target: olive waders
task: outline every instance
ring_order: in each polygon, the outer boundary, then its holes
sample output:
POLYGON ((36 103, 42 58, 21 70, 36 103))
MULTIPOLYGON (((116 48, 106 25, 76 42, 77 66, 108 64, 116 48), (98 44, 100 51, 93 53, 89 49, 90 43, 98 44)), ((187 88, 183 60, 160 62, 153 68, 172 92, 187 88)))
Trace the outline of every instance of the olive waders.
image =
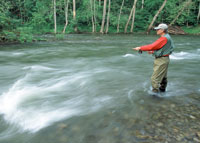
POLYGON ((161 57, 155 58, 154 62, 153 73, 151 79, 152 84, 153 92, 159 92, 157 91, 165 92, 167 85, 167 74, 169 62, 170 60, 169 61, 169 56, 165 56, 167 57, 161 57))

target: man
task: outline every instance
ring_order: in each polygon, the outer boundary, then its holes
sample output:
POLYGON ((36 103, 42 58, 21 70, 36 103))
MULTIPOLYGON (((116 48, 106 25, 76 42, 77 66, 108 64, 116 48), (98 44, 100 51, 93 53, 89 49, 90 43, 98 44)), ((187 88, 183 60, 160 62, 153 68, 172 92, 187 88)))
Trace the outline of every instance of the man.
POLYGON ((160 36, 160 38, 153 43, 148 45, 146 45, 139 47, 133 48, 134 50, 141 51, 148 51, 149 54, 153 54, 153 56, 155 56, 153 71, 152 78, 151 76, 152 89, 153 93, 157 94, 159 92, 164 92, 166 91, 167 83, 167 73, 169 62, 169 56, 172 52, 174 48, 174 45, 172 40, 169 34, 168 33, 168 26, 165 24, 159 24, 158 27, 153 28, 156 30, 158 36, 159 34, 160 36))

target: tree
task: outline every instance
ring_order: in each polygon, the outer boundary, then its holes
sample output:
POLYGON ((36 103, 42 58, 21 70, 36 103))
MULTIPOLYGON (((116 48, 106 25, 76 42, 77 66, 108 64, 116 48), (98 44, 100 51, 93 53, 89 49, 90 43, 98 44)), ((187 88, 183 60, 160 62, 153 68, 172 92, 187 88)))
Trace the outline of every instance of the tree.
MULTIPOLYGON (((135 16, 135 9, 137 1, 138 0, 135 0, 132 8, 127 22, 125 28, 124 33, 127 33, 127 29, 132 16, 132 15, 134 11, 134 14, 133 19, 135 16)), ((134 20, 133 21, 134 23, 134 20)))
POLYGON ((111 0, 109 0, 108 12, 107 17, 106 32, 104 33, 108 33, 109 25, 110 12, 111 2, 111 0))
POLYGON ((191 4, 192 0, 187 0, 189 1, 185 2, 185 5, 184 3, 182 8, 174 19, 169 25, 170 26, 174 24, 175 22, 183 12, 185 8, 191 4))
POLYGON ((120 12, 118 18, 117 31, 117 33, 119 33, 119 29, 120 19, 122 11, 122 9, 124 5, 124 0, 123 0, 120 8, 120 12))
POLYGON ((163 9, 167 1, 168 0, 164 0, 164 1, 162 5, 158 11, 155 15, 152 21, 147 30, 147 33, 148 35, 156 19, 160 13, 163 9))
POLYGON ((94 18, 93 5, 93 0, 90 0, 91 12, 92 17, 91 15, 92 25, 92 31, 94 34, 95 31, 95 27, 94 18))
MULTIPOLYGON (((76 21, 76 2, 77 1, 73 0, 73 19, 75 23, 76 21)), ((78 31, 77 26, 77 24, 75 24, 74 31, 77 32, 78 31)))
POLYGON ((141 7, 143 10, 144 6, 144 0, 142 0, 142 7, 141 7))
POLYGON ((200 1, 199 4, 198 12, 197 21, 197 25, 199 23, 200 13, 200 1))
POLYGON ((96 5, 95 1, 96 0, 94 0, 93 4, 94 2, 94 32, 96 32, 96 7, 95 3, 96 5))
POLYGON ((92 31, 93 33, 96 32, 96 9, 95 0, 90 0, 90 9, 92 24, 92 31))
POLYGON ((104 25, 105 21, 106 11, 107 0, 104 0, 104 5, 103 14, 101 28, 100 33, 103 33, 104 31, 104 25))
POLYGON ((134 25, 135 20, 135 16, 136 6, 137 0, 134 1, 133 16, 132 19, 131 32, 132 34, 134 25))
POLYGON ((69 0, 64 0, 65 8, 65 25, 63 31, 64 34, 66 29, 67 28, 68 22, 68 10, 69 0))
POLYGON ((57 29, 56 18, 56 0, 53 0, 54 14, 54 33, 56 34, 57 33, 57 29))
MULTIPOLYGON (((188 7, 187 8, 187 17, 189 17, 190 13, 190 9, 192 8, 188 7)), ((189 26, 189 22, 188 18, 186 23, 187 27, 189 26)))

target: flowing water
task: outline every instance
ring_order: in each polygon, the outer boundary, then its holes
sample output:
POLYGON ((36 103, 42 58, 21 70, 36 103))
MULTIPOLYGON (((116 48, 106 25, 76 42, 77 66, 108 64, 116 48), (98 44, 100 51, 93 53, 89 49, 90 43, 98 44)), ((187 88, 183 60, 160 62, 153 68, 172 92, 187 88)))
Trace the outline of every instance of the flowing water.
POLYGON ((153 142, 198 142, 200 139, 200 103, 200 37, 196 36, 172 36, 176 47, 174 52, 170 57, 171 60, 168 73, 168 82, 167 92, 160 98, 151 97, 148 93, 151 89, 150 77, 151 77, 154 58, 146 53, 139 54, 131 49, 134 47, 151 43, 158 38, 157 36, 135 35, 67 35, 64 40, 60 41, 40 42, 29 44, 22 44, 0 45, 0 143, 105 143, 130 143, 146 141, 153 142))

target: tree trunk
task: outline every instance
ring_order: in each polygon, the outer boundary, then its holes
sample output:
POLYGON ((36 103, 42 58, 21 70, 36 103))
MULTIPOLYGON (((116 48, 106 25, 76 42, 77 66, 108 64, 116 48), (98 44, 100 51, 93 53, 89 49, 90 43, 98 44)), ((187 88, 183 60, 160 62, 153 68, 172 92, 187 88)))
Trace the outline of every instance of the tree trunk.
POLYGON ((200 13, 200 1, 199 4, 199 10, 197 18, 197 25, 199 23, 200 13))
POLYGON ((136 8, 137 0, 134 1, 133 12, 132 22, 131 29, 131 34, 133 31, 135 18, 135 14, 136 8))
POLYGON ((162 5, 154 17, 152 21, 147 30, 147 33, 148 35, 155 21, 160 13, 164 7, 167 1, 168 0, 164 0, 163 4, 162 5))
POLYGON ((109 4, 107 18, 106 31, 105 33, 108 33, 109 25, 110 12, 111 0, 109 0, 109 4))
POLYGON ((141 7, 143 10, 144 6, 144 0, 142 0, 142 7, 141 7))
POLYGON ((193 0, 189 0, 184 4, 183 8, 182 8, 174 19, 169 25, 169 26, 173 25, 178 18, 182 13, 187 6, 189 6, 189 5, 192 1, 193 0))
POLYGON ((65 6, 65 25, 63 31, 64 34, 67 27, 68 23, 68 8, 69 0, 67 0, 67 3, 66 0, 64 0, 65 6))
POLYGON ((96 32, 96 7, 95 2, 97 1, 94 0, 94 32, 96 32))
POLYGON ((124 0, 123 0, 121 6, 119 15, 118 19, 117 32, 118 34, 119 32, 119 26, 120 20, 122 9, 124 5, 124 0))
POLYGON ((57 33, 57 29, 56 18, 56 0, 53 0, 54 12, 54 33, 56 34, 57 33))
POLYGON ((106 13, 106 8, 107 0, 104 0, 104 8, 103 12, 102 23, 100 33, 103 33, 104 31, 104 26, 106 13))
MULTIPOLYGON (((76 2, 77 1, 73 0, 73 20, 76 21, 76 2)), ((77 25, 75 23, 74 31, 77 32, 77 25)))
POLYGON ((91 14, 92 14, 91 18, 92 22, 92 33, 94 33, 95 29, 94 23, 94 19, 93 6, 93 2, 92 1, 94 0, 90 0, 91 10, 91 14))
POLYGON ((101 6, 101 0, 99 0, 99 6, 101 6))
MULTIPOLYGON (((133 10, 134 9, 134 3, 132 8, 127 22, 125 27, 124 33, 127 33, 127 29, 132 16, 133 10)), ((134 2, 135 3, 135 2, 134 2)))
MULTIPOLYGON (((188 11, 187 15, 189 18, 190 13, 190 8, 188 7, 187 11, 188 9, 187 13, 188 11)), ((189 23, 188 18, 186 23, 187 27, 189 27, 189 23)))

